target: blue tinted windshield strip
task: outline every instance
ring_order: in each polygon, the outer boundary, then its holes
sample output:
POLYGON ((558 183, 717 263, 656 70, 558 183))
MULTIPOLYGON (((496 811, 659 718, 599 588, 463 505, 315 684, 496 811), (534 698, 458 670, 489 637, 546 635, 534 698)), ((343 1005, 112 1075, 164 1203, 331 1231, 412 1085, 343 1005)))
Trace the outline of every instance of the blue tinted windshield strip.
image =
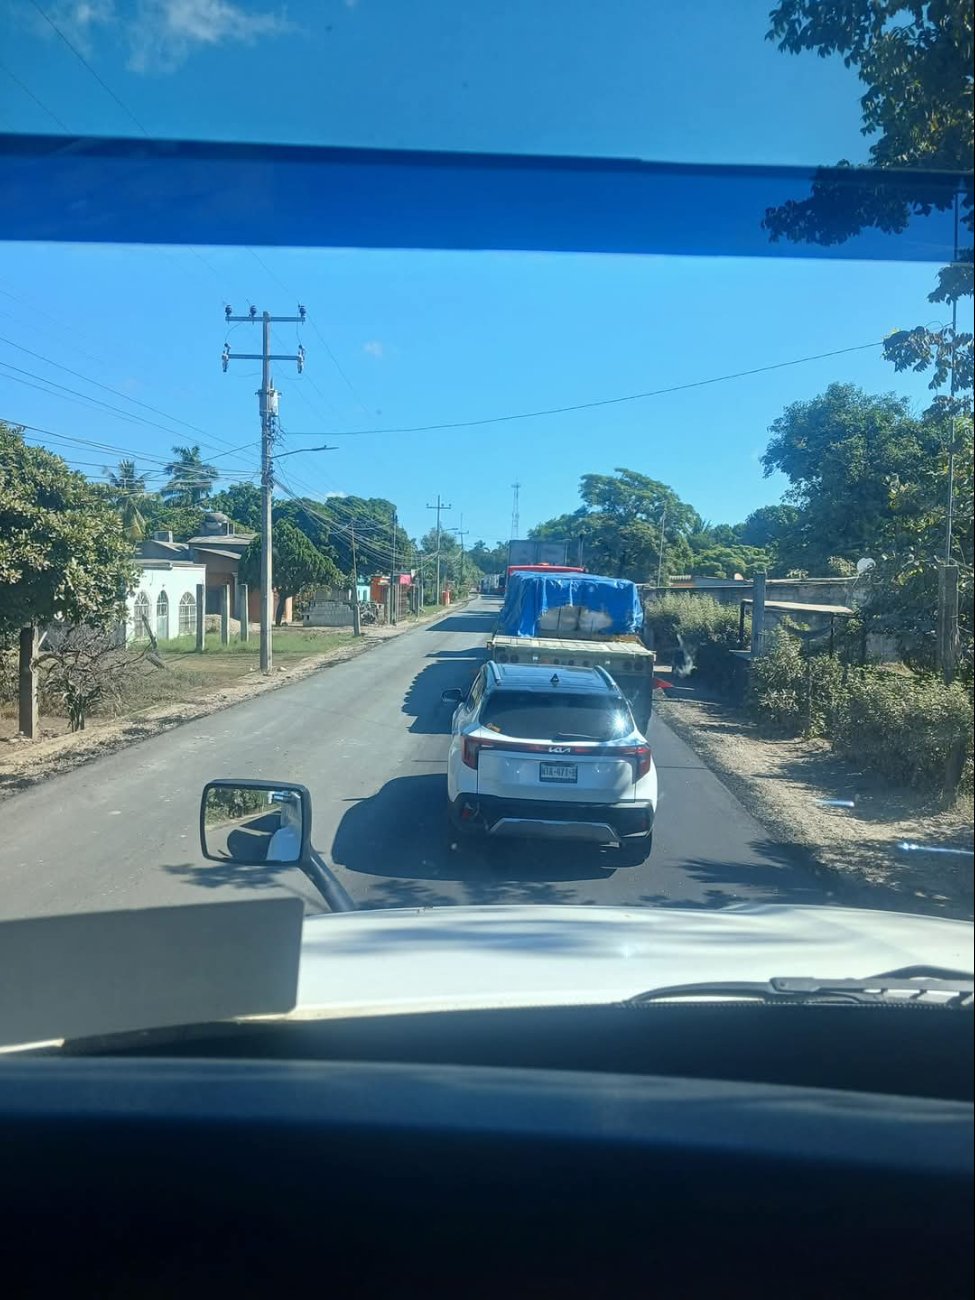
POLYGON ((48 136, 0 135, 0 240, 268 246, 524 250, 636 254, 805 257, 946 262, 952 257, 951 197, 966 179, 948 174, 662 164, 588 158, 538 157, 48 136), (773 242, 761 224, 766 209, 806 197, 812 180, 834 182, 847 205, 860 189, 910 203, 944 202, 945 209, 914 216, 901 234, 870 229, 837 245, 773 242))

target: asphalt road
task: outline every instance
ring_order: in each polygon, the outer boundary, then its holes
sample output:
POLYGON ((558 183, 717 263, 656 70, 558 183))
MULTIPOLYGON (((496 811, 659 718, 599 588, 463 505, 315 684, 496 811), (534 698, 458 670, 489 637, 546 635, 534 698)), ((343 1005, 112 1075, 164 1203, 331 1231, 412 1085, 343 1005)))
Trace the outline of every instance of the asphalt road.
POLYGON ((464 610, 381 643, 365 655, 89 764, 4 802, 0 807, 0 916, 9 917, 208 900, 282 888, 301 893, 316 910, 321 900, 296 868, 206 863, 198 847, 199 798, 205 781, 221 775, 298 781, 310 787, 314 809, 313 841, 348 894, 363 908, 518 902, 717 906, 743 901, 814 903, 828 901, 824 888, 788 846, 776 843, 682 741, 657 717, 650 731, 661 788, 653 854, 642 867, 614 869, 611 852, 585 847, 508 843, 479 848, 453 843, 446 822, 445 765, 451 711, 439 701, 444 688, 467 685, 479 665, 498 602, 480 598, 464 610))

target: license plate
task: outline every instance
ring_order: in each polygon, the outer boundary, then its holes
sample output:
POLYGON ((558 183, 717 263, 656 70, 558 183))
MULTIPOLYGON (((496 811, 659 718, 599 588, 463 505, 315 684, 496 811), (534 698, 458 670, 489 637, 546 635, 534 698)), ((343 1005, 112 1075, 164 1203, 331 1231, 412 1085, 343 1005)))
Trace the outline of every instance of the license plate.
POLYGON ((542 762, 540 766, 539 779, 544 782, 577 783, 578 777, 578 769, 576 764, 558 763, 550 763, 542 762))

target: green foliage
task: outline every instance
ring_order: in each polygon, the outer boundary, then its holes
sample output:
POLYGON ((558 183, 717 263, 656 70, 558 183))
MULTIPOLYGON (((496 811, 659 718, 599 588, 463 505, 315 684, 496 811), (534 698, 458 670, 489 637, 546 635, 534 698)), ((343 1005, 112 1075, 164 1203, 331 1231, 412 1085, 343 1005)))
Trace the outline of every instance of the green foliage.
POLYGON ((722 605, 709 595, 667 593, 645 605, 645 627, 652 632, 654 645, 663 648, 681 647, 692 653, 706 642, 729 647, 737 645, 738 625, 738 609, 734 606, 722 605))
POLYGON ((250 482, 241 482, 232 484, 209 498, 208 509, 226 514, 244 532, 261 530, 261 489, 250 482))
POLYGON ((878 669, 851 669, 830 737, 838 751, 870 766, 876 772, 899 785, 952 791, 972 751, 972 698, 960 684, 948 686, 932 676, 911 677, 878 669))
POLYGON ((970 756, 972 744, 972 701, 970 692, 958 683, 948 687, 932 676, 894 672, 881 668, 847 668, 824 654, 805 654, 797 640, 781 627, 770 634, 765 654, 752 662, 749 696, 750 711, 756 719, 792 734, 825 737, 841 752, 895 784, 952 792, 970 756))
POLYGON ((690 571, 694 576, 733 579, 737 574, 747 578, 767 569, 770 561, 769 552, 763 549, 749 547, 739 543, 728 545, 713 544, 706 533, 693 535, 689 540, 691 551, 690 571))
POLYGON ((317 549, 329 555, 342 573, 351 575, 354 567, 360 577, 388 571, 395 557, 396 566, 408 567, 412 557, 412 546, 409 536, 401 526, 395 525, 396 507, 386 499, 345 496, 316 501, 305 497, 275 502, 273 519, 287 521, 304 533, 317 549))
POLYGON ((61 458, 45 450, 25 445, 22 430, 0 422, 0 640, 32 622, 47 623, 61 617, 72 623, 104 625, 124 617, 126 595, 134 583, 131 549, 107 487, 89 483, 80 473, 70 470, 61 458))
POLYGON ((784 628, 778 627, 768 635, 765 654, 752 661, 749 688, 749 698, 752 711, 758 719, 796 734, 811 736, 829 736, 835 719, 843 677, 843 667, 837 660, 821 653, 805 654, 799 641, 784 628))
MULTIPOLYGON (((829 245, 840 243, 871 227, 895 233, 906 229, 913 217, 953 207, 956 192, 937 175, 941 172, 965 174, 960 210, 963 229, 973 232, 973 106, 972 89, 973 21, 971 0, 780 0, 770 15, 769 38, 790 54, 814 50, 821 58, 839 54, 847 66, 855 68, 866 89, 861 101, 864 134, 877 137, 869 150, 871 167, 883 169, 922 169, 926 173, 897 186, 876 184, 866 177, 858 184, 857 170, 844 161, 839 164, 851 172, 841 182, 823 174, 814 179, 809 197, 767 211, 764 223, 772 238, 829 245)), ((972 333, 919 326, 894 332, 885 342, 885 354, 897 369, 932 370, 931 388, 944 384, 953 356, 955 364, 955 392, 972 388, 972 333)), ((972 247, 960 248, 958 262, 942 270, 929 301, 947 303, 972 294, 972 247)))
POLYGON ((148 538, 158 531, 172 531, 174 541, 185 541, 200 534, 203 526, 204 509, 200 506, 187 506, 168 504, 160 494, 150 494, 143 498, 139 507, 143 522, 143 535, 148 538))
POLYGON ((852 385, 834 384, 812 401, 792 403, 771 425, 771 439, 762 459, 766 476, 779 471, 790 480, 789 496, 799 512, 782 549, 798 567, 820 574, 834 556, 854 561, 881 548, 902 549, 924 529, 932 512, 944 507, 929 491, 919 491, 920 480, 931 475, 932 465, 944 467, 943 430, 912 414, 908 401, 891 396, 872 397, 852 385))
POLYGON ((472 562, 482 574, 492 574, 502 572, 506 566, 508 543, 499 541, 494 548, 490 547, 482 540, 478 540, 470 549, 468 554, 472 562))
POLYGON ((130 459, 119 460, 115 471, 107 470, 106 477, 111 490, 111 496, 121 516, 126 537, 133 542, 141 540, 145 535, 145 520, 140 508, 146 496, 146 477, 137 473, 136 462, 130 459))
POLYGON ((791 540, 799 518, 800 511, 795 505, 780 504, 759 508, 751 513, 737 529, 739 540, 744 544, 751 547, 769 549, 777 549, 791 540))
POLYGON ((582 539, 584 563, 590 571, 640 582, 656 581, 661 545, 664 549, 664 572, 685 572, 691 556, 687 538, 702 527, 701 517, 666 485, 632 470, 620 468, 611 475, 584 474, 579 491, 584 505, 576 512, 547 521, 530 531, 530 537, 582 539))
MULTIPOLYGON (((287 599, 300 595, 319 585, 339 585, 343 579, 331 558, 316 548, 306 536, 287 520, 280 520, 274 524, 272 538, 272 558, 274 587, 278 594, 275 622, 281 624, 287 599)), ((254 536, 240 560, 240 579, 255 587, 260 586, 260 562, 261 536, 254 536)))
POLYGON ((189 446, 176 446, 172 448, 175 459, 164 467, 170 479, 162 490, 163 499, 171 505, 192 506, 199 505, 209 497, 213 484, 219 477, 219 471, 203 460, 199 445, 189 446))

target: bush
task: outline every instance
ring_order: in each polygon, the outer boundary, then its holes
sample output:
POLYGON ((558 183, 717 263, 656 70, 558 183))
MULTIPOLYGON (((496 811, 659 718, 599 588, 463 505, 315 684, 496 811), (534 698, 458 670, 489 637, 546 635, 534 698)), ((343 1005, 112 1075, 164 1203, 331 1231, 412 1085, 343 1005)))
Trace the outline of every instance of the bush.
POLYGON ((739 615, 737 607, 723 605, 708 595, 668 593, 656 600, 648 603, 645 608, 645 627, 652 633, 654 646, 667 649, 680 646, 691 652, 706 642, 732 647, 737 645, 739 615))
POLYGON ((766 653, 753 662, 747 702, 753 717, 793 734, 828 737, 836 750, 899 785, 951 792, 971 767, 972 737, 972 702, 968 691, 959 682, 947 687, 939 680, 876 668, 845 669, 835 660, 821 654, 810 655, 782 628, 769 635, 766 653))
POLYGON ((860 669, 851 671, 833 726, 831 739, 839 752, 849 755, 899 785, 952 791, 970 762, 972 747, 972 701, 966 689, 958 682, 949 686, 932 677, 911 677, 877 669, 860 669))
POLYGON ((748 696, 751 711, 757 719, 796 734, 808 736, 829 736, 842 694, 844 670, 836 660, 822 653, 805 654, 800 643, 783 628, 776 628, 768 636, 766 653, 752 662, 748 696))

